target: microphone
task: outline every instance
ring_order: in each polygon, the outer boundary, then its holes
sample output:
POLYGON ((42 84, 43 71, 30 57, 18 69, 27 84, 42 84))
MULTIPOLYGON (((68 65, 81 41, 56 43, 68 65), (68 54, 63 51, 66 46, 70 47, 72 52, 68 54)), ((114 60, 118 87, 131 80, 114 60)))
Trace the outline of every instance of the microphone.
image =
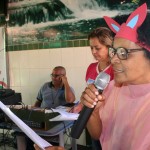
MULTIPOLYGON (((90 108, 86 106, 84 106, 78 118, 74 124, 71 130, 71 137, 77 139, 79 138, 81 134, 87 123, 87 122, 95 107, 94 108, 90 108)), ((96 77, 96 78, 94 82, 95 87, 97 88, 100 94, 103 92, 103 91, 107 86, 110 80, 110 75, 106 74, 108 73, 102 72, 96 77)))

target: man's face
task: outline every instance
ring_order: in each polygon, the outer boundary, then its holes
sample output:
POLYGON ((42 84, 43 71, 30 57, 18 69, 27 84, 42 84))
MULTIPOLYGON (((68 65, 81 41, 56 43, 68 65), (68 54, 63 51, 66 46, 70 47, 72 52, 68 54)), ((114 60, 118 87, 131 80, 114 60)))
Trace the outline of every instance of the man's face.
POLYGON ((57 85, 62 83, 62 81, 61 77, 65 75, 64 71, 61 69, 56 69, 54 70, 53 70, 51 75, 52 81, 54 85, 57 84, 57 85))
MULTIPOLYGON (((136 84, 141 84, 146 82, 144 78, 143 78, 145 75, 147 71, 150 67, 150 63, 148 59, 145 58, 144 53, 143 51, 135 51, 137 52, 128 53, 128 56, 126 60, 122 60, 118 58, 117 54, 114 55, 111 59, 111 61, 114 73, 114 78, 115 82, 119 83, 136 84)), ((134 43, 128 40, 121 38, 115 38, 114 41, 113 47, 116 49, 120 47, 122 47, 128 49, 138 49, 142 48, 140 47, 134 43)))

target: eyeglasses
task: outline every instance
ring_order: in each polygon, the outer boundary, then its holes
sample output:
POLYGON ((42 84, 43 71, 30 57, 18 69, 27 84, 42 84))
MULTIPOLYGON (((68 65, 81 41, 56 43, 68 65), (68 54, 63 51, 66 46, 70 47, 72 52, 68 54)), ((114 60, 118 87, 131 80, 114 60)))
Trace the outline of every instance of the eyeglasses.
POLYGON ((128 54, 134 52, 141 51, 145 50, 141 48, 137 49, 139 48, 133 49, 128 49, 121 47, 120 47, 116 49, 112 47, 110 47, 108 48, 109 52, 109 57, 112 58, 116 53, 118 57, 118 58, 122 60, 126 60, 128 58, 128 54))
POLYGON ((63 76, 63 74, 51 74, 51 77, 56 78, 60 76, 63 76))

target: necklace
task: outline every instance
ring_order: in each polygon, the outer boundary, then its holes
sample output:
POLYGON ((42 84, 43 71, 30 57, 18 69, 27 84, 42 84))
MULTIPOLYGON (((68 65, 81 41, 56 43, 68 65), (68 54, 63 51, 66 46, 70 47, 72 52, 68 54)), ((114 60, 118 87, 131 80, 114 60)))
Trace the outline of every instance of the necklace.
POLYGON ((100 73, 101 71, 106 70, 104 69, 108 67, 110 63, 104 64, 106 65, 101 66, 99 62, 98 69, 100 73))
POLYGON ((99 70, 100 72, 104 70, 105 69, 101 69, 101 67, 99 70))

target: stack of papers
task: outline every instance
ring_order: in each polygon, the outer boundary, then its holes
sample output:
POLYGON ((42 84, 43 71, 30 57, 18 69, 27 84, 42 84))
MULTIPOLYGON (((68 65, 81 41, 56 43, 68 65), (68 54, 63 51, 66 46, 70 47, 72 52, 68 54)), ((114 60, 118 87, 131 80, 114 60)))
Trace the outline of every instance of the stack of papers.
POLYGON ((75 113, 66 112, 65 109, 52 109, 51 112, 47 111, 45 112, 48 113, 57 112, 61 114, 53 118, 49 119, 49 121, 63 121, 76 120, 78 119, 79 114, 75 113))

